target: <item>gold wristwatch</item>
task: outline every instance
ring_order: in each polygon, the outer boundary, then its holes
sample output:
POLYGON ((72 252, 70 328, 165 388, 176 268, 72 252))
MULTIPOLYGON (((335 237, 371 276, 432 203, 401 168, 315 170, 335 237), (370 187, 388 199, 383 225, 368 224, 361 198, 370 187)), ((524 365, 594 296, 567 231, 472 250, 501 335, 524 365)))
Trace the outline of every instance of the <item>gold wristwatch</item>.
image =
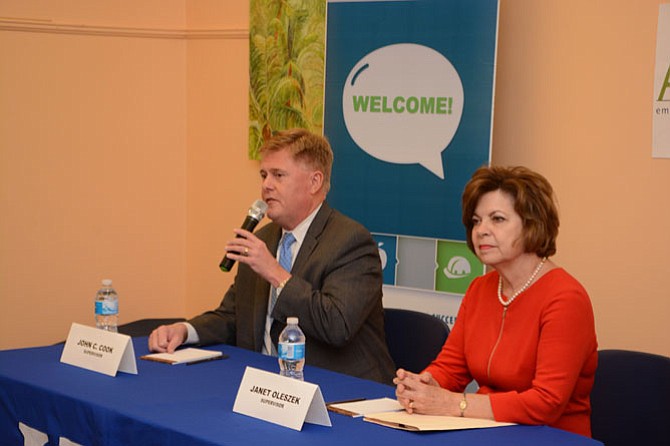
POLYGON ((460 401, 459 405, 460 413, 460 417, 464 417, 465 410, 467 409, 468 403, 466 398, 466 394, 464 391, 463 395, 463 399, 460 401))

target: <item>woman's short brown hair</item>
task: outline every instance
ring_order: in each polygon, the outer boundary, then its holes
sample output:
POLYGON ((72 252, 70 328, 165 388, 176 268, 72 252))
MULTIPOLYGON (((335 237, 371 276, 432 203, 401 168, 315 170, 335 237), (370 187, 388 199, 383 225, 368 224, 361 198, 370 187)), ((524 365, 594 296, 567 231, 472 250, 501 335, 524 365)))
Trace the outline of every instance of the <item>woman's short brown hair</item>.
POLYGON ((479 168, 472 176, 470 181, 466 184, 462 198, 462 215, 463 223, 466 228, 467 243, 470 249, 475 252, 472 239, 473 217, 477 205, 482 196, 493 191, 500 190, 513 198, 515 212, 521 217, 523 224, 523 239, 525 252, 532 252, 541 257, 548 257, 556 253, 556 241, 559 225, 559 218, 553 188, 545 177, 525 167, 520 166, 512 167, 491 166, 479 168))

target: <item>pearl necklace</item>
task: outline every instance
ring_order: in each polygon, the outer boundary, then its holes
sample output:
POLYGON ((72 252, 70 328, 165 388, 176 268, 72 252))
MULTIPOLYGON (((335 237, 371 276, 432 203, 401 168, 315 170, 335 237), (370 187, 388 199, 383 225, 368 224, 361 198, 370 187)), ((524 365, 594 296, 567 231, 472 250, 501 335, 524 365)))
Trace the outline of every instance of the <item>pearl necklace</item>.
POLYGON ((503 285, 502 280, 502 276, 499 276, 498 293, 498 298, 501 304, 506 308, 524 291, 529 287, 535 278, 542 268, 546 261, 548 257, 544 257, 538 265, 530 277, 522 287, 517 291, 506 301, 503 300, 502 293, 502 289, 503 285))

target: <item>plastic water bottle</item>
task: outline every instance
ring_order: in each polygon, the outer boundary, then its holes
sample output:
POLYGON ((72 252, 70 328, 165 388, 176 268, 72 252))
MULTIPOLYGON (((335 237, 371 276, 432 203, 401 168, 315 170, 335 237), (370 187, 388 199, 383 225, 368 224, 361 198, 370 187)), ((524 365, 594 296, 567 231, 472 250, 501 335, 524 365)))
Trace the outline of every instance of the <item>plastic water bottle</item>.
POLYGON ((108 279, 104 279, 102 282, 102 286, 98 291, 95 298, 95 319, 97 328, 113 332, 117 332, 118 314, 118 296, 112 285, 112 280, 108 279))
POLYGON ((305 361, 305 336, 298 324, 299 321, 297 317, 289 317, 287 320, 287 325, 280 335, 278 341, 278 359, 280 367, 280 375, 300 380, 304 380, 303 370, 305 361))

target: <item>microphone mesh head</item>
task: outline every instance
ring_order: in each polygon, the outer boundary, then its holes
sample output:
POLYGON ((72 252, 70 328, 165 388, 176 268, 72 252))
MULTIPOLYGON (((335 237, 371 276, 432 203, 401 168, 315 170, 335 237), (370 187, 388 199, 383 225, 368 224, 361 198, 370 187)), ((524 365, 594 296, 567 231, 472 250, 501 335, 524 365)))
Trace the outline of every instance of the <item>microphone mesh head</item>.
POLYGON ((251 206, 249 210, 248 215, 254 218, 259 221, 263 218, 267 210, 268 206, 263 200, 256 200, 251 206))

